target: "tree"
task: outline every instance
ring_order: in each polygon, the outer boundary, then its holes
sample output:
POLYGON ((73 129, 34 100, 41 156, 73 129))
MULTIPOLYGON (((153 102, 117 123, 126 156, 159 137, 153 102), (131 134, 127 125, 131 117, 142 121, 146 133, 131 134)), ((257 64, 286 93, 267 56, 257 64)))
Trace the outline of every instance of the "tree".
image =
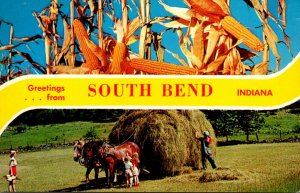
POLYGON ((207 116, 216 132, 216 135, 219 136, 226 137, 226 141, 228 141, 228 136, 233 134, 234 132, 235 125, 236 119, 236 111, 235 111, 215 110, 213 111, 209 111, 205 112, 207 116))
POLYGON ((265 121, 264 116, 263 118, 262 114, 257 111, 253 111, 246 110, 248 111, 240 111, 240 113, 238 115, 238 120, 237 129, 242 131, 245 133, 247 142, 249 141, 249 137, 252 132, 255 132, 257 137, 257 140, 259 140, 258 137, 258 132, 263 125, 264 125, 265 121))
POLYGON ((255 132, 257 135, 257 141, 258 139, 258 132, 261 127, 265 122, 264 118, 261 112, 255 111, 233 111, 219 110, 215 110, 213 111, 204 111, 207 117, 210 121, 212 125, 216 132, 217 137, 218 136, 222 136, 226 137, 227 142, 228 140, 228 136, 233 134, 234 133, 239 131, 243 131, 244 132, 246 136, 246 140, 249 141, 249 137, 251 133, 251 132, 255 132))
POLYGON ((87 140, 90 141, 94 141, 94 140, 99 138, 98 134, 97 133, 95 128, 93 126, 92 129, 91 127, 83 137, 87 140))

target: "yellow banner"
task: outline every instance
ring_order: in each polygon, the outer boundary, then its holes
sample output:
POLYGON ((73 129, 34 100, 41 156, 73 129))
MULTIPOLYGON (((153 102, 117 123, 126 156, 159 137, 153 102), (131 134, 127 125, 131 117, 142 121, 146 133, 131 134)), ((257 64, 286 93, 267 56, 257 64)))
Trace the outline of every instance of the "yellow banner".
POLYGON ((163 76, 129 75, 33 75, 23 76, 8 82, 0 87, 0 113, 1 117, 0 128, 0 134, 14 118, 27 110, 41 108, 69 108, 126 109, 233 109, 252 109, 263 110, 280 108, 292 103, 300 98, 300 57, 298 56, 293 63, 278 73, 272 75, 262 76, 163 76))

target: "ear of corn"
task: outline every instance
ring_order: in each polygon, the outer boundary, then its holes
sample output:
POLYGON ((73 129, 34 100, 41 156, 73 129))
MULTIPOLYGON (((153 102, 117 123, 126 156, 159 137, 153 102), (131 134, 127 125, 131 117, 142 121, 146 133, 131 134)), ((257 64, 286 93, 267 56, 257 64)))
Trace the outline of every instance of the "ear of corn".
POLYGON ((108 57, 105 51, 105 50, 100 47, 96 45, 89 39, 87 39, 84 37, 85 42, 87 46, 92 52, 99 60, 101 62, 101 66, 104 67, 106 67, 108 62, 108 57))
POLYGON ((112 74, 122 74, 124 71, 126 67, 121 65, 125 64, 123 65, 127 64, 126 63, 122 61, 125 61, 127 56, 128 56, 128 51, 127 47, 124 43, 118 42, 115 47, 113 52, 111 65, 109 67, 107 73, 112 74))
POLYGON ((78 20, 74 20, 73 25, 75 34, 78 40, 80 46, 80 50, 81 50, 85 58, 86 62, 84 65, 84 67, 86 67, 92 70, 100 68, 101 64, 100 62, 94 53, 90 50, 85 41, 85 39, 89 39, 89 37, 85 28, 84 29, 84 25, 78 20))
POLYGON ((149 60, 139 58, 135 58, 130 61, 131 68, 132 67, 137 70, 147 73, 151 74, 164 75, 195 75, 197 74, 197 70, 196 69, 184 66, 180 66, 163 62, 160 62, 149 60))
POLYGON ((258 37, 257 37, 250 31, 244 26, 231 16, 226 16, 221 20, 221 24, 225 31, 227 32, 239 40, 242 40, 245 45, 254 50, 258 52, 259 52, 264 50, 264 47, 262 43, 258 37))
POLYGON ((205 0, 187 0, 187 1, 190 5, 192 10, 193 10, 199 14, 205 16, 209 17, 209 19, 216 21, 218 21, 223 17, 230 14, 229 12, 230 12, 228 7, 225 2, 221 3, 223 1, 205 0))

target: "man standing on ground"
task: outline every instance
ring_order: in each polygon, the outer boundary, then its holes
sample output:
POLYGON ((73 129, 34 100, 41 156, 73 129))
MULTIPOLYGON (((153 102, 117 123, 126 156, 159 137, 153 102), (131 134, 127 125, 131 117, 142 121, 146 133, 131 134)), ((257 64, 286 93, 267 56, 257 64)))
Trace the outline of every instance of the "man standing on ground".
POLYGON ((206 160, 207 158, 210 163, 213 169, 216 169, 217 167, 215 161, 213 157, 212 151, 210 147, 210 145, 212 142, 212 138, 209 133, 210 132, 206 131, 203 133, 204 137, 197 137, 196 135, 196 139, 198 139, 201 143, 201 148, 202 166, 202 170, 206 170, 207 169, 206 160))

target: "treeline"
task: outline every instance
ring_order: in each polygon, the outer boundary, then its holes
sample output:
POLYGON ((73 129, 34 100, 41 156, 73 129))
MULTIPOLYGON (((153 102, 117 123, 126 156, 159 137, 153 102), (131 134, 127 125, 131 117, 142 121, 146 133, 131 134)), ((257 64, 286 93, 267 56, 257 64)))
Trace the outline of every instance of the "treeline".
MULTIPOLYGON (((119 117, 123 114, 125 110, 119 110, 87 109, 36 109, 24 113, 14 120, 11 124, 11 126, 21 126, 20 129, 22 130, 22 125, 32 126, 37 125, 56 124, 77 121, 107 122, 112 122, 117 121, 119 117)), ((233 134, 233 133, 242 132, 246 135, 247 141, 249 137, 250 133, 258 132, 265 122, 264 117, 271 112, 249 111, 236 111, 214 110, 207 110, 203 111, 215 129, 217 136, 222 136, 227 137, 233 134)))
POLYGON ((124 111, 125 110, 114 110, 92 109, 37 109, 26 112, 22 114, 14 120, 11 124, 11 126, 20 125, 29 125, 27 126, 41 125, 70 122, 75 121, 81 121, 104 122, 115 122, 124 111))
POLYGON ((228 136, 232 135, 232 134, 241 132, 245 134, 246 136, 246 141, 249 141, 249 136, 254 133, 256 134, 257 140, 258 142, 258 133, 260 129, 264 126, 265 122, 265 117, 270 115, 271 114, 275 113, 275 111, 265 111, 245 110, 241 110, 237 111, 231 110, 232 111, 226 110, 212 110, 208 111, 204 111, 208 119, 211 123, 215 129, 216 135, 226 137, 226 138, 228 142, 228 136))
MULTIPOLYGON (((11 124, 11 126, 27 125, 28 126, 51 124, 63 123, 77 121, 102 122, 113 122, 117 121, 120 116, 125 112, 125 110, 115 109, 46 109, 36 109, 24 113, 14 120, 11 124)), ((235 133, 242 133, 246 135, 246 141, 248 141, 251 134, 256 134, 258 142, 258 134, 260 129, 264 126, 266 117, 272 115, 276 114, 278 110, 266 111, 244 110, 202 110, 215 129, 217 136, 222 136, 227 138, 235 133)), ((299 113, 300 102, 298 100, 297 102, 280 110, 288 110, 291 113, 299 113)), ((295 128, 295 131, 299 132, 300 127, 295 128)))

